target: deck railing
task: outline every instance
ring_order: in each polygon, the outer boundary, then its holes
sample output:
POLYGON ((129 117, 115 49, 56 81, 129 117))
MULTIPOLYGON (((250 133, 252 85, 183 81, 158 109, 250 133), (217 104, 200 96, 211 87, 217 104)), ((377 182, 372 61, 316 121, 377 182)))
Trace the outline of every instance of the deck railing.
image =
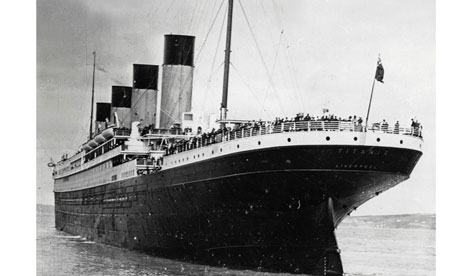
POLYGON ((170 135, 179 135, 183 134, 181 129, 150 129, 147 134, 153 134, 170 135))
POLYGON ((206 146, 212 144, 238 139, 255 136, 273 134, 285 132, 312 131, 324 131, 347 132, 373 132, 400 135, 408 135, 422 138, 421 128, 392 127, 384 124, 374 124, 366 129, 363 125, 347 121, 299 121, 297 122, 285 122, 276 124, 272 123, 263 123, 259 125, 213 134, 213 133, 204 135, 199 138, 193 137, 189 140, 170 147, 166 150, 166 154, 168 155, 206 146))
POLYGON ((115 129, 114 131, 114 135, 117 136, 130 136, 131 132, 131 130, 129 129, 115 129))

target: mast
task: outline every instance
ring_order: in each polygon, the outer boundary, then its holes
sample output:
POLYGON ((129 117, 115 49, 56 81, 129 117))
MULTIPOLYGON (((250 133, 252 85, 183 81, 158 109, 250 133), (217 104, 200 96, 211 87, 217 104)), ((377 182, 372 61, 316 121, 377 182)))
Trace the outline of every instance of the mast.
POLYGON ((222 96, 221 109, 220 120, 225 120, 227 117, 227 104, 228 96, 229 74, 230 64, 231 42, 232 21, 233 7, 233 0, 229 0, 228 3, 227 31, 226 38, 225 60, 224 65, 224 71, 223 92, 222 96))
POLYGON ((94 50, 93 54, 94 58, 93 59, 93 70, 92 87, 91 105, 90 123, 89 139, 93 138, 92 137, 92 131, 93 125, 92 127, 93 121, 93 116, 94 98, 94 94, 95 76, 95 65, 96 57, 96 53, 94 50))
POLYGON ((378 58, 376 71, 372 86, 370 99, 367 112, 365 124, 365 130, 367 133, 368 121, 369 115, 372 101, 374 89, 375 83, 376 80, 381 81, 383 84, 382 78, 383 80, 383 67, 381 67, 381 61, 380 54, 379 52, 378 58), (382 68, 381 77, 380 79, 379 77, 379 66, 382 68))

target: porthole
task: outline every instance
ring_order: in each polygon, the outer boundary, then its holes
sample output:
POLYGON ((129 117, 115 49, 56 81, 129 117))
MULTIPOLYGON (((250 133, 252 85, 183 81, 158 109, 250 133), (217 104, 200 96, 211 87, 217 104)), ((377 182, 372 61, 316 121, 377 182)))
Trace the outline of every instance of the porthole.
POLYGON ((204 157, 204 153, 202 153, 203 158, 204 157))
POLYGON ((291 138, 288 138, 287 141, 290 142, 291 142, 291 138))
POLYGON ((258 141, 258 145, 261 145, 261 143, 262 142, 258 141))
POLYGON ((238 143, 237 148, 239 148, 240 147, 238 143))
POLYGON ((400 144, 403 144, 403 140, 400 140, 400 144))
POLYGON ((380 142, 380 138, 377 138, 376 141, 379 142, 380 142))
POLYGON ((328 137, 327 135, 326 140, 329 141, 330 139, 329 135, 328 137))
POLYGON ((220 148, 220 152, 222 152, 222 148, 220 148))
POLYGON ((212 154, 214 154, 214 151, 212 151, 212 154))
POLYGON ((355 142, 356 141, 359 139, 356 137, 353 138, 355 142))

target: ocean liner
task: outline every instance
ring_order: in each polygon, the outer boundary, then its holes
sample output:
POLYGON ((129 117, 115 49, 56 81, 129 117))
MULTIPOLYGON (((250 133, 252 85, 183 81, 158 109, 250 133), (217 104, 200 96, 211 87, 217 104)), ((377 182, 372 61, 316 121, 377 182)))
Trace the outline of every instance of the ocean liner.
POLYGON ((91 126, 89 139, 73 157, 64 155, 58 163, 49 163, 53 168, 55 203, 55 225, 57 229, 102 243, 148 252, 156 255, 214 265, 257 270, 322 275, 344 275, 335 230, 341 221, 360 205, 408 178, 422 154, 422 137, 419 128, 387 127, 371 127, 355 120, 318 119, 300 115, 293 120, 260 121, 227 119, 227 95, 231 40, 232 4, 230 0, 228 8, 227 37, 224 73, 224 87, 218 129, 207 133, 203 123, 191 108, 194 61, 194 36, 165 34, 164 61, 162 67, 161 91, 158 86, 160 68, 156 65, 133 64, 133 83, 131 87, 113 86, 111 103, 97 103, 94 130, 91 126))

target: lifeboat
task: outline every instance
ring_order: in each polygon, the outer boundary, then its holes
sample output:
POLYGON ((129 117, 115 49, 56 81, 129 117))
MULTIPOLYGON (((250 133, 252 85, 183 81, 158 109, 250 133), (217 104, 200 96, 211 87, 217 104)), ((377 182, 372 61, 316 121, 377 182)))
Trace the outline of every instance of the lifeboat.
POLYGON ((106 141, 106 138, 101 135, 103 134, 101 134, 97 135, 94 139, 98 144, 101 144, 106 141))
POLYGON ((107 140, 111 139, 114 136, 113 127, 110 127, 110 128, 103 130, 101 134, 103 137, 104 138, 107 140))
POLYGON ((99 144, 93 139, 89 141, 88 144, 90 146, 93 148, 97 147, 99 144))
POLYGON ((93 149, 94 148, 90 146, 89 143, 84 143, 86 144, 82 145, 82 147, 85 151, 89 151, 93 149))

